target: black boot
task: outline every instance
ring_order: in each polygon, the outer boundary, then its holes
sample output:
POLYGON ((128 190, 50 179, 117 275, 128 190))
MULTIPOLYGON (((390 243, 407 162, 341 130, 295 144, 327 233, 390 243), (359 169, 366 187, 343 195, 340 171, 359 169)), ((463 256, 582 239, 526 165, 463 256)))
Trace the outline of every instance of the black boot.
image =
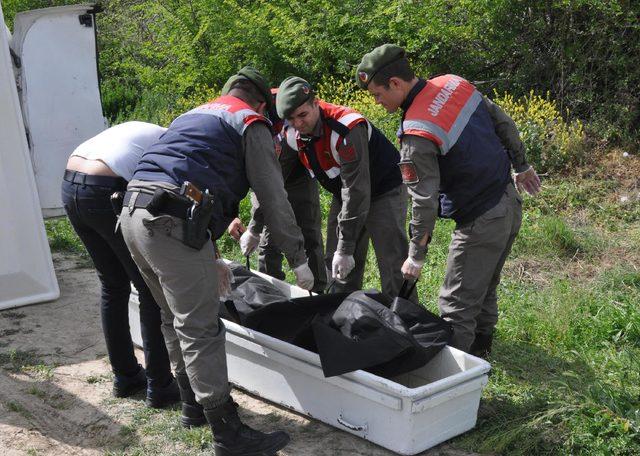
POLYGON ((207 422, 201 405, 196 402, 195 395, 191 387, 188 377, 185 373, 175 375, 180 391, 180 395, 182 402, 182 409, 181 424, 185 427, 196 427, 205 425, 207 422))
POLYGON ((167 381, 167 383, 163 386, 148 386, 147 390, 146 405, 152 408, 164 408, 180 401, 180 392, 176 380, 171 376, 167 381))
POLYGON ((204 412, 213 432, 215 456, 273 456, 279 450, 285 447, 291 438, 283 431, 278 431, 266 434, 256 430, 242 423, 238 415, 236 407, 231 398, 227 402, 213 409, 205 409, 204 412))
POLYGON ((113 386, 113 394, 115 397, 122 398, 128 397, 144 389, 147 385, 147 380, 144 368, 140 365, 138 365, 138 371, 133 375, 129 376, 119 375, 115 375, 113 386))
POLYGON ((476 334, 475 339, 469 350, 469 354, 485 359, 487 359, 491 353, 492 343, 493 337, 493 333, 489 334, 476 334))

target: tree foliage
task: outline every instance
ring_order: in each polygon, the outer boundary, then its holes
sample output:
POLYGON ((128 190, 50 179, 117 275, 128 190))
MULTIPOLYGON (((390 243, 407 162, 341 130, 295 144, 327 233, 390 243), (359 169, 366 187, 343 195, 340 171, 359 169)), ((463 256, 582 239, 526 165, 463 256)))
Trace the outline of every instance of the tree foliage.
MULTIPOLYGON (((100 64, 106 113, 113 119, 129 112, 137 105, 164 101, 169 105, 181 97, 189 97, 197 87, 220 87, 228 76, 244 64, 253 63, 268 75, 275 84, 288 75, 297 74, 317 83, 329 75, 348 82, 362 54, 385 42, 398 43, 406 48, 418 72, 424 76, 448 72, 459 74, 475 82, 484 93, 507 91, 516 96, 525 96, 532 88, 537 93, 549 93, 562 113, 568 108, 575 116, 588 121, 592 131, 609 140, 638 143, 640 118, 640 62, 640 2, 628 0, 354 0, 302 0, 295 2, 280 0, 103 0, 104 12, 99 15, 100 64)), ((18 10, 66 3, 62 0, 5 0, 4 7, 9 18, 18 10)))

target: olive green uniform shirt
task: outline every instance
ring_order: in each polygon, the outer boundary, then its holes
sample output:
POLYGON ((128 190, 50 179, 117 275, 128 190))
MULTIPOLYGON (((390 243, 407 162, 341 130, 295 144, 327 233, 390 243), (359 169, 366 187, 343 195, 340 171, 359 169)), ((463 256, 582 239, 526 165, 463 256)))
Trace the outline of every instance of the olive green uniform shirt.
MULTIPOLYGON (((440 177, 438 158, 440 153, 439 148, 433 141, 413 135, 405 135, 402 139, 400 153, 402 161, 413 161, 419 180, 413 184, 407 184, 408 190, 412 200, 412 217, 410 223, 410 235, 409 256, 416 261, 423 261, 425 257, 438 214, 440 177)), ((520 138, 515 122, 497 105, 485 97, 484 101, 493 122, 496 133, 508 153, 512 166, 517 173, 525 171, 529 168, 525 155, 525 148, 520 138)))
MULTIPOLYGON (((354 159, 347 162, 340 160, 340 176, 342 183, 341 195, 342 199, 342 207, 338 219, 338 227, 339 231, 337 252, 347 255, 353 255, 357 238, 363 227, 368 214, 371 196, 371 190, 369 166, 368 134, 366 124, 359 124, 354 127, 346 137, 345 147, 353 146, 355 153, 354 159)), ((282 173, 285 177, 289 175, 299 160, 298 153, 283 141, 282 153, 280 161, 282 168, 282 173)), ((252 219, 249 228, 254 235, 259 235, 265 222, 271 227, 268 221, 264 220, 264 209, 261 203, 252 198, 252 219)), ((308 140, 319 136, 323 133, 323 127, 321 119, 316 126, 312 135, 302 138, 308 140)))
POLYGON ((248 181, 254 193, 253 198, 261 208, 265 223, 269 225, 272 238, 275 244, 285 255, 291 267, 296 268, 306 262, 303 237, 300 229, 295 222, 295 217, 285 191, 282 172, 275 153, 273 139, 270 131, 266 125, 259 123, 254 123, 247 128, 243 137, 243 150, 245 158, 245 168, 248 181))

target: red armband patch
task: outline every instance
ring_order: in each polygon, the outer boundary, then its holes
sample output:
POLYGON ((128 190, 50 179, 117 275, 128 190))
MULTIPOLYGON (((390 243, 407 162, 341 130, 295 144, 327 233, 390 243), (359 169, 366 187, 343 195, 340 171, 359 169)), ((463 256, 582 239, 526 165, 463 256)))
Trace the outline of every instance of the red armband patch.
POLYGON ((414 163, 410 160, 406 161, 400 161, 399 165, 402 175, 403 183, 408 184, 413 184, 419 182, 418 173, 417 175, 417 170, 414 163))
POLYGON ((356 158, 356 152, 354 146, 351 144, 345 144, 339 146, 337 150, 342 163, 346 163, 353 162, 356 158))

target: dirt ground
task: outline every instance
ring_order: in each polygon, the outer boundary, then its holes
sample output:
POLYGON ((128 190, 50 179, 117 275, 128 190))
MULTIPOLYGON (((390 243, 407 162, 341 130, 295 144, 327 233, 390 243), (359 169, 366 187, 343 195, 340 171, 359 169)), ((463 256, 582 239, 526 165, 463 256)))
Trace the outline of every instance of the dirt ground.
MULTIPOLYGON (((132 420, 132 409, 144 410, 143 397, 120 400, 110 397, 112 379, 101 330, 98 307, 99 286, 95 272, 75 257, 56 255, 54 261, 62 296, 54 302, 8 310, 0 312, 0 399, 0 453, 6 456, 29 455, 71 455, 128 454, 132 449, 135 454, 173 454, 181 452, 180 441, 171 448, 141 452, 140 440, 153 439, 154 435, 139 435, 132 420), (139 443, 132 443, 131 433, 139 443)), ((291 435, 292 441, 281 454, 289 456, 332 455, 362 455, 381 456, 394 454, 359 438, 235 390, 233 396, 240 405, 241 415, 258 429, 272 429, 274 420, 291 435)), ((444 444, 421 455, 469 456, 471 454, 444 444)), ((142 353, 138 350, 138 358, 142 361, 142 353)), ((175 421, 180 412, 175 411, 175 421)))

